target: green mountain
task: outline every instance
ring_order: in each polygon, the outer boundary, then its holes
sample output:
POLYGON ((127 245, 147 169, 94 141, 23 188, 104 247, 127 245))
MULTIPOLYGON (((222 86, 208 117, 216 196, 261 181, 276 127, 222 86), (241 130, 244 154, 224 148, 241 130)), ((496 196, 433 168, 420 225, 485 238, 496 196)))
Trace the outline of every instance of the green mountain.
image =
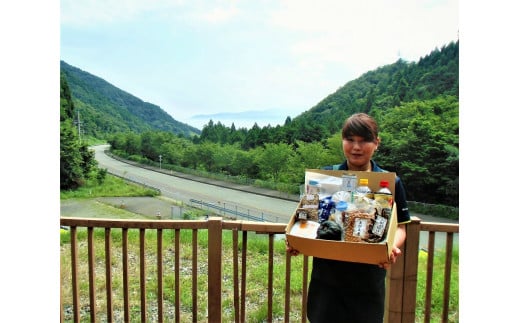
MULTIPOLYGON (((200 134, 200 130, 187 124, 179 122, 158 106, 144 101, 116 87, 104 80, 69 64, 60 60, 60 70, 68 84, 76 110, 79 114, 79 119, 82 131, 81 135, 89 136, 101 139, 105 139, 108 135, 121 132, 129 132, 142 133, 146 131, 164 131, 187 137, 200 134)), ((77 122, 78 116, 75 116, 77 122)))
MULTIPOLYGON (((454 100, 458 105, 459 89, 459 41, 435 49, 425 56, 420 58, 418 62, 407 62, 400 59, 393 63, 367 72, 355 79, 348 82, 326 97, 313 107, 293 118, 287 117, 284 125, 275 127, 267 126, 262 128, 255 126, 248 130, 240 129, 236 130, 224 126, 218 122, 211 122, 203 128, 199 138, 200 142, 207 141, 224 143, 239 143, 243 149, 247 149, 262 146, 266 143, 276 143, 283 142, 294 145, 297 141, 310 142, 322 142, 328 138, 338 134, 346 118, 356 112, 365 112, 375 117, 380 124, 383 120, 383 115, 390 113, 398 113, 399 107, 416 102, 422 102, 430 105, 443 107, 450 106, 454 100), (442 104, 431 100, 443 100, 442 104)), ((435 113, 447 116, 458 124, 458 115, 452 117, 451 113, 439 112, 440 108, 435 108, 435 113)), ((413 120, 416 115, 403 115, 404 120, 413 120)), ((449 133, 458 133, 458 128, 450 129, 449 133)), ((382 128, 384 132, 393 130, 382 128)))
POLYGON ((434 49, 431 53, 420 58, 419 62, 406 62, 401 59, 392 64, 383 66, 365 73, 358 78, 347 83, 325 98, 315 106, 296 117, 292 121, 300 125, 318 124, 322 131, 312 138, 300 137, 299 140, 312 141, 332 135, 341 129, 344 120, 353 113, 360 112, 365 112, 372 115, 393 109, 408 102, 419 101, 425 101, 437 98, 451 96, 458 98, 459 94, 459 41, 448 43, 440 49, 434 49))

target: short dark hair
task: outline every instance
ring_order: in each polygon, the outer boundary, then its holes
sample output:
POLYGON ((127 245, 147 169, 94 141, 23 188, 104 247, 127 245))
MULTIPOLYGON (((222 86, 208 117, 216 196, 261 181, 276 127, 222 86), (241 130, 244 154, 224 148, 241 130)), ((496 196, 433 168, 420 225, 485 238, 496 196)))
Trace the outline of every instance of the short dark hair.
POLYGON ((358 136, 363 137, 367 141, 374 142, 378 137, 378 126, 376 121, 370 116, 364 113, 356 113, 347 118, 343 126, 342 131, 342 139, 354 136, 358 136))

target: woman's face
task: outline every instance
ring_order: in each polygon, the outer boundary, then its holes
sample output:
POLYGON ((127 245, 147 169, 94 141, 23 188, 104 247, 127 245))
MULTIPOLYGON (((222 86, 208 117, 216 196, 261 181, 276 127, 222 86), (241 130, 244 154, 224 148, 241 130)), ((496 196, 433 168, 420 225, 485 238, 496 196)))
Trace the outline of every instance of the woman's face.
POLYGON ((365 171, 370 169, 370 160, 378 146, 379 142, 379 137, 374 141, 366 141, 363 137, 359 136, 350 136, 342 140, 343 146, 343 151, 345 156, 348 161, 348 165, 350 170, 361 171, 365 171))

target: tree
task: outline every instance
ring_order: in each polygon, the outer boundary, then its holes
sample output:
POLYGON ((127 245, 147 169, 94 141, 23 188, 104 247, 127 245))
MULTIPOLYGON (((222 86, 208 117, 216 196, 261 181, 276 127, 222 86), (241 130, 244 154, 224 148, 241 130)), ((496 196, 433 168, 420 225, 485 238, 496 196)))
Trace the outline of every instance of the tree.
POLYGON ((230 168, 230 174, 237 176, 239 175, 250 178, 257 178, 259 170, 257 165, 254 161, 255 157, 254 154, 254 150, 250 151, 244 151, 240 149, 237 144, 235 146, 236 148, 230 168))
POLYGON ((69 120, 65 120, 60 123, 60 189, 75 189, 83 185, 84 181, 83 172, 81 168, 81 156, 79 152, 79 141, 71 121, 69 120))
POLYGON ((74 110, 74 106, 65 77, 61 74, 60 81, 60 189, 75 189, 83 185, 87 179, 91 176, 91 171, 96 169, 97 163, 94 157, 94 153, 88 149, 87 145, 79 142, 78 134, 73 122, 74 110))
POLYGON ((287 161, 294 155, 294 151, 292 149, 289 145, 283 143, 277 144, 268 143, 260 152, 256 160, 259 166, 261 173, 262 178, 271 180, 278 181, 282 172, 287 166, 287 161))
POLYGON ((381 166, 390 171, 395 171, 403 180, 407 187, 407 196, 410 200, 458 206, 459 159, 458 154, 458 98, 451 96, 445 96, 430 100, 410 102, 378 115, 380 128, 385 130, 380 133, 382 139, 376 158, 381 166))

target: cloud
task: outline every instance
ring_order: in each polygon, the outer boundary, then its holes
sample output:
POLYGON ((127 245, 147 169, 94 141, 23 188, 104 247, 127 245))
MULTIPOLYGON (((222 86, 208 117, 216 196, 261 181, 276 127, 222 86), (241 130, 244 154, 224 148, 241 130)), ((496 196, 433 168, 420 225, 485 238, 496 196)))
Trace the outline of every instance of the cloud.
POLYGON ((198 120, 206 120, 210 119, 219 120, 231 120, 235 119, 242 120, 267 119, 272 118, 279 118, 287 115, 279 109, 269 109, 265 110, 253 110, 237 112, 225 112, 210 114, 198 114, 191 117, 191 119, 198 120))
POLYGON ((151 0, 146 1, 138 0, 62 0, 60 9, 61 15, 61 23, 65 25, 78 26, 85 26, 99 24, 109 24, 126 22, 130 22, 143 16, 150 13, 157 14, 156 18, 159 17, 167 20, 173 17, 177 17, 198 22, 208 23, 212 24, 225 22, 236 16, 240 12, 233 2, 218 2, 214 4, 204 1, 164 0, 151 0))
POLYGON ((61 20, 62 24, 74 26, 86 26, 100 24, 106 24, 120 22, 131 21, 145 12, 158 11, 175 8, 184 1, 160 0, 144 1, 136 0, 61 0, 60 4, 61 20))
POLYGON ((231 7, 223 8, 221 7, 213 8, 209 10, 204 10, 201 12, 197 12, 191 15, 195 20, 209 23, 213 24, 216 23, 220 23, 228 21, 234 17, 239 14, 239 10, 235 7, 231 7))
POLYGON ((404 59, 416 61, 437 46, 442 46, 457 38, 458 29, 453 28, 458 25, 458 1, 401 0, 393 1, 380 0, 370 1, 355 1, 332 0, 319 2, 308 0, 286 0, 283 5, 271 14, 270 23, 275 27, 293 31, 301 35, 291 46, 294 56, 298 58, 301 65, 318 66, 329 62, 350 65, 356 61, 356 70, 363 71, 375 68, 381 65, 393 63, 401 55, 404 59))
POLYGON ((251 128, 256 123, 260 128, 269 125, 274 126, 281 125, 285 122, 287 117, 293 117, 298 114, 284 109, 266 109, 264 110, 251 110, 239 112, 225 112, 210 114, 200 114, 192 116, 187 120, 187 123, 199 129, 203 129, 203 127, 209 123, 209 119, 216 123, 220 123, 229 127, 234 124, 236 128, 251 128))

